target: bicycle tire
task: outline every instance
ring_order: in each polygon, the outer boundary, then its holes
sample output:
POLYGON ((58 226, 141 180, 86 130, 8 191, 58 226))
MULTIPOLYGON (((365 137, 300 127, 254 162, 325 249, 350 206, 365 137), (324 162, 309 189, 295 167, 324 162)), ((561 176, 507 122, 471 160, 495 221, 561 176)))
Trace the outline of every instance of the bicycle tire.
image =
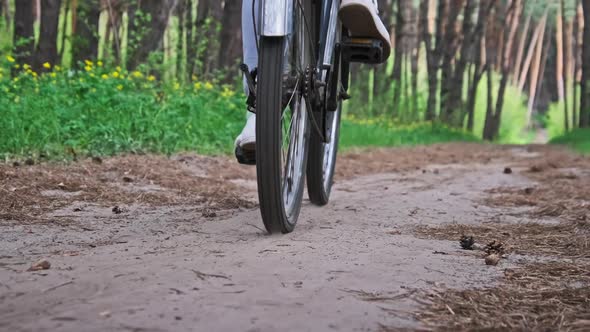
POLYGON ((299 177, 294 184, 297 191, 293 193, 290 209, 286 208, 282 163, 283 157, 283 127, 282 123, 283 115, 282 108, 284 60, 286 37, 261 37, 260 42, 258 75, 257 98, 256 138, 258 192, 261 214, 266 230, 270 233, 288 233, 293 231, 299 215, 303 196, 309 137, 309 126, 306 111, 302 120, 305 124, 302 161, 299 177))

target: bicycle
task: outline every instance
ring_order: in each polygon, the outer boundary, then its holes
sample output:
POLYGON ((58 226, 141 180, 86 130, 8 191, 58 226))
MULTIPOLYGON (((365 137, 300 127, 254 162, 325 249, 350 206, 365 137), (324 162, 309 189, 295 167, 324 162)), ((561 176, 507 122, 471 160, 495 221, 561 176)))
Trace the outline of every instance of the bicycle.
POLYGON ((370 39, 349 38, 338 17, 340 0, 259 0, 257 9, 253 6, 252 12, 259 11, 259 21, 257 25, 259 63, 255 76, 242 64, 250 92, 249 100, 256 113, 256 161, 258 192, 261 214, 266 230, 270 233, 287 233, 293 231, 301 209, 305 180, 310 200, 313 204, 320 206, 326 205, 330 198, 336 162, 342 107, 342 101, 348 99, 349 68, 350 62, 379 63, 384 55, 381 41, 370 39))

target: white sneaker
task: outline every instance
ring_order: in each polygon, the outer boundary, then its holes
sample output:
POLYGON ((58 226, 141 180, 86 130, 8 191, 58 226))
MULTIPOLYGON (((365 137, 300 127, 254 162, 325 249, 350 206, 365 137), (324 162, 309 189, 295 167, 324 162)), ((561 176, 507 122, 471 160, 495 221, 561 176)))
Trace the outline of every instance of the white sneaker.
POLYGON ((339 16, 343 24, 349 31, 352 37, 361 37, 378 39, 383 42, 383 51, 384 59, 388 58, 391 52, 391 42, 389 32, 378 15, 379 14, 376 0, 342 0, 339 12, 339 16))
POLYGON ((255 127, 256 123, 256 114, 249 114, 246 124, 240 134, 236 139, 235 144, 235 154, 237 159, 239 163, 251 165, 255 164, 256 135, 255 127))

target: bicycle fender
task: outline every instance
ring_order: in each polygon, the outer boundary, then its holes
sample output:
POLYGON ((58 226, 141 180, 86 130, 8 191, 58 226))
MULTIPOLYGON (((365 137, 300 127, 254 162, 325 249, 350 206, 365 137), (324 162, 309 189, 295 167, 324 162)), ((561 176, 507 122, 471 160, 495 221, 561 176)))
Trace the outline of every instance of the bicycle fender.
POLYGON ((292 32, 293 28, 294 4, 294 0, 261 0, 260 9, 261 24, 260 35, 267 37, 276 37, 287 36, 292 32))

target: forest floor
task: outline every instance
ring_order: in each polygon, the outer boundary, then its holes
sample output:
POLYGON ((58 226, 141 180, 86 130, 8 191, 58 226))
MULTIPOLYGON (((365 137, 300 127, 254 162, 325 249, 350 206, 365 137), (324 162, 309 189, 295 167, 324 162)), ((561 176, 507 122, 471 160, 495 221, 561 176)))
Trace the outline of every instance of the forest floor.
POLYGON ((297 229, 289 235, 266 236, 256 206, 254 169, 237 165, 232 159, 184 154, 171 157, 131 155, 105 159, 96 158, 68 164, 44 163, 38 165, 0 164, 0 330, 13 331, 225 331, 339 331, 509 328, 531 330, 542 327, 557 330, 582 330, 590 328, 590 157, 583 157, 558 146, 498 146, 478 144, 448 144, 423 147, 350 151, 340 158, 332 202, 322 209, 305 202, 297 229), (458 242, 463 235, 475 237, 473 250, 463 250, 458 242), (485 265, 486 251, 502 256, 497 265, 485 265))

